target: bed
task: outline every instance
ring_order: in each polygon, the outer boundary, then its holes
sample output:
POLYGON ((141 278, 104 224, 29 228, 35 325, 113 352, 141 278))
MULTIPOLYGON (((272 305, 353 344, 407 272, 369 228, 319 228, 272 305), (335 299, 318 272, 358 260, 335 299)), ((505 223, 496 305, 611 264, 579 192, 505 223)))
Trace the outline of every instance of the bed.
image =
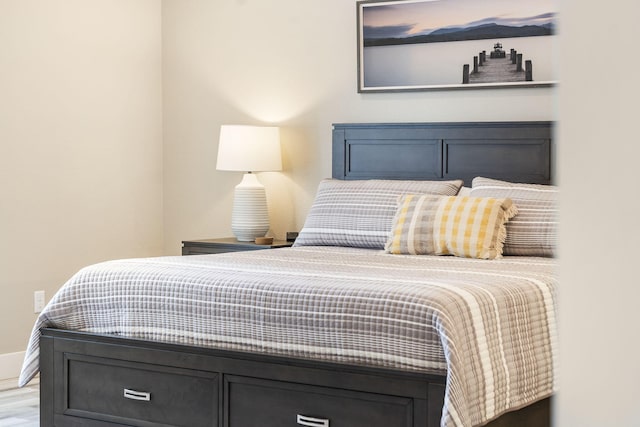
MULTIPOLYGON (((502 259, 487 260, 454 256, 394 255, 390 242, 381 251, 380 242, 391 239, 379 232, 391 208, 380 208, 377 197, 389 197, 389 189, 407 185, 426 204, 454 199, 464 181, 472 198, 492 197, 495 191, 513 195, 521 217, 536 215, 550 203, 519 204, 518 190, 552 195, 552 122, 505 122, 489 123, 334 124, 333 129, 333 179, 323 181, 295 247, 233 254, 117 260, 86 267, 69 280, 41 313, 31 337, 20 381, 23 386, 40 371, 41 426, 169 425, 242 427, 247 426, 376 427, 550 425, 550 399, 556 388, 555 262, 552 253, 554 226, 552 220, 534 228, 547 234, 542 254, 526 252, 535 236, 528 221, 510 221, 502 259), (337 198, 350 205, 337 215, 361 228, 352 232, 338 226, 332 208, 337 198)), ((503 201, 495 211, 517 213, 503 201)), ((400 225, 393 195, 394 227, 400 225)))

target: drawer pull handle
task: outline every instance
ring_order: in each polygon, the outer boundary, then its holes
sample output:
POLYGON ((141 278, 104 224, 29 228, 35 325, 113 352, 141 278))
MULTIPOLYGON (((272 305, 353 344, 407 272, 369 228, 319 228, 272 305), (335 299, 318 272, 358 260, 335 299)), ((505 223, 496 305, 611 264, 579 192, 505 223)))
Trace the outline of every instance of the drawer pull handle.
POLYGON ((297 414, 297 424, 304 426, 311 427, 329 427, 329 420, 325 419, 315 418, 297 414))
POLYGON ((151 395, 151 393, 147 392, 143 392, 127 389, 125 387, 124 392, 124 397, 128 399, 143 401, 150 401, 151 395))

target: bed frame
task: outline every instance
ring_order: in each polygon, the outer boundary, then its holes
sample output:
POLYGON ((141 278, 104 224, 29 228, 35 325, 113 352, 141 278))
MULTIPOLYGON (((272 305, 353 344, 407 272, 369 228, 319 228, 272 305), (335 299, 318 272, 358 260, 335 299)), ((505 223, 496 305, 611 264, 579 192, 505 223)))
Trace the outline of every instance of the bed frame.
POLYGON ((439 180, 462 179, 466 186, 471 186, 472 179, 477 176, 527 183, 550 184, 552 180, 553 163, 552 122, 470 122, 466 123, 414 123, 392 124, 335 124, 333 132, 333 177, 340 179, 404 179, 439 180))
MULTIPOLYGON (((444 394, 445 377, 423 374, 195 347, 52 329, 43 329, 40 344, 41 426, 97 426, 118 425, 151 426, 167 425, 239 427, 280 427, 284 426, 341 427, 439 427, 444 394)), ((340 179, 463 179, 468 187, 475 175, 522 182, 552 183, 552 122, 508 122, 495 123, 335 124, 333 132, 333 177, 340 179)), ((546 399, 490 422, 491 427, 511 426, 538 427, 550 425, 550 402, 546 399)))

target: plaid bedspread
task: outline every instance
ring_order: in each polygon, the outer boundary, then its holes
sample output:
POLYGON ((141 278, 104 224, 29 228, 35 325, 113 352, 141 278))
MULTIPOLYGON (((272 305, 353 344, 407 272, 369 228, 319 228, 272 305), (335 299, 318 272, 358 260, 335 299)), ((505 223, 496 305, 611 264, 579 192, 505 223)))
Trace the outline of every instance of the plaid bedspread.
POLYGON ((329 247, 302 247, 213 255, 117 260, 82 268, 58 292, 38 318, 31 335, 19 383, 24 386, 38 372, 39 328, 50 327, 228 349, 448 375, 441 426, 474 426, 553 394, 555 388, 556 346, 555 295, 556 277, 554 260, 545 258, 509 257, 491 261, 446 257, 389 255, 377 250, 329 247))

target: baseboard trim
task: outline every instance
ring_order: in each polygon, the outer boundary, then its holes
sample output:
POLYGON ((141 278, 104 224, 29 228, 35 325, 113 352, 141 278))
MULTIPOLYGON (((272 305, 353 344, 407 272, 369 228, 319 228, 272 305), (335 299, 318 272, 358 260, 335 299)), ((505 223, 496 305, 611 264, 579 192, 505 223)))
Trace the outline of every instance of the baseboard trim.
POLYGON ((0 354, 0 381, 8 380, 18 378, 21 370, 25 355, 25 351, 12 353, 0 354))

